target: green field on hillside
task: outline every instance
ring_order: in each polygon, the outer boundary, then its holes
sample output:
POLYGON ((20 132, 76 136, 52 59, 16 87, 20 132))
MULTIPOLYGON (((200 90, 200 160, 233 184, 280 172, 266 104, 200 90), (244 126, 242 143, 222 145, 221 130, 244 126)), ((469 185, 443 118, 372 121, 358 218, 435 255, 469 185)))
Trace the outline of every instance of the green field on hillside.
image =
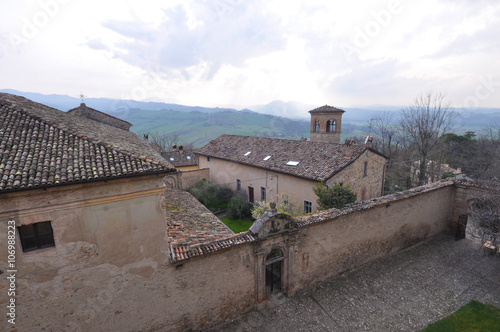
POLYGON ((179 138, 179 142, 186 143, 193 143, 194 147, 201 147, 213 139, 223 134, 246 135, 298 139, 309 136, 309 121, 292 120, 284 118, 250 112, 224 111, 213 113, 170 111, 154 111, 130 110, 119 115, 121 118, 133 124, 132 131, 138 134, 147 133, 151 135, 166 133, 170 134, 175 133, 179 138))

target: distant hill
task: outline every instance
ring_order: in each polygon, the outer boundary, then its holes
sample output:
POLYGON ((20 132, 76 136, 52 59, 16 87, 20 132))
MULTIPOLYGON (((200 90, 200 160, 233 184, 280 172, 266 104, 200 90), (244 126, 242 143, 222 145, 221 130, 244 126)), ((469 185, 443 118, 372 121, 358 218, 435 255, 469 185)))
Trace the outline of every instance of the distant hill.
MULTIPOLYGON (((179 138, 179 142, 186 143, 193 143, 194 147, 201 147, 213 139, 223 134, 250 135, 296 139, 303 137, 309 137, 309 120, 294 120, 272 115, 257 113, 246 109, 241 110, 192 106, 153 102, 144 102, 99 98, 85 98, 84 102, 88 106, 117 117, 133 124, 131 131, 140 134, 146 133, 150 135, 161 134, 176 134, 179 138)), ((35 93, 28 93, 11 90, 0 90, 0 92, 4 92, 19 95, 54 108, 64 111, 77 107, 82 102, 79 98, 60 95, 46 95, 35 93)))
MULTIPOLYGON (((252 135, 296 139, 303 137, 309 137, 310 116, 308 111, 322 105, 310 105, 298 102, 292 102, 274 101, 266 105, 254 106, 249 109, 239 110, 227 108, 215 108, 196 106, 189 106, 157 102, 145 102, 104 98, 85 98, 84 102, 88 106, 120 118, 133 124, 131 130, 139 134, 144 133, 154 134, 173 133, 179 136, 179 141, 183 143, 193 143, 195 147, 200 147, 222 134, 252 135)), ((390 112, 396 115, 404 106, 371 105, 373 106, 343 108, 346 112, 343 117, 342 126, 342 140, 353 135, 364 136, 368 130, 367 126, 370 119, 385 112, 390 112)), ((456 132, 461 133, 469 130, 481 133, 492 127, 500 128, 500 108, 476 108, 474 109, 457 109, 459 116, 456 122, 456 132)), ((32 100, 55 108, 64 111, 77 107, 81 102, 79 98, 62 95, 48 95, 5 89, 0 91, 22 96, 32 100)))

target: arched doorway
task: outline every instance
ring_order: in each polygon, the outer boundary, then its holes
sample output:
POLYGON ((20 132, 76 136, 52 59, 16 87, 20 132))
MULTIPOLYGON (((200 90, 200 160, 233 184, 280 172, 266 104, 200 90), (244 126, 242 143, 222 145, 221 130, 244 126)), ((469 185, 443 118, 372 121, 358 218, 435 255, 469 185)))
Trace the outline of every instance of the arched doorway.
POLYGON ((265 262, 266 270, 266 290, 267 294, 273 294, 282 292, 282 276, 284 255, 282 249, 273 249, 266 257, 265 262))

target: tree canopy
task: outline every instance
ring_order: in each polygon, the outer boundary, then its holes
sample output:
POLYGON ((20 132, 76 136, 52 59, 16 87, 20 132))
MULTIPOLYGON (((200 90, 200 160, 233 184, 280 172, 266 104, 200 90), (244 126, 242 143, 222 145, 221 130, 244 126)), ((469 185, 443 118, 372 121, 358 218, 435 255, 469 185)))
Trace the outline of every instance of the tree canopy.
POLYGON ((324 186, 322 183, 318 183, 313 189, 314 193, 318 196, 317 202, 321 210, 333 208, 339 209, 350 203, 356 202, 356 196, 351 190, 349 185, 345 186, 341 186, 338 182, 334 182, 334 184, 328 187, 324 186))

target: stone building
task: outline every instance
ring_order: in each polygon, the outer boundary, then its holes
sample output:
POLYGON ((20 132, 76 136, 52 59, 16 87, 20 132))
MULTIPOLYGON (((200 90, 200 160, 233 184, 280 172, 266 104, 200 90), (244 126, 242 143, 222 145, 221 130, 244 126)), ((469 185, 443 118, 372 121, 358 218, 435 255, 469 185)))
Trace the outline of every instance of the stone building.
POLYGON ((181 331, 202 330, 247 312, 268 306, 274 294, 286 296, 338 274, 420 242, 441 232, 457 233, 459 217, 466 215, 471 185, 450 181, 442 181, 403 192, 353 204, 340 210, 333 209, 297 218, 272 211, 267 212, 246 232, 234 234, 188 193, 175 189, 180 187, 178 172, 132 132, 90 119, 62 112, 12 95, 0 94, 0 233, 7 234, 15 228, 14 255, 8 254, 8 236, 0 236, 0 290, 0 307, 5 308, 14 298, 16 326, 8 322, 5 314, 1 315, 0 329, 26 331, 181 331), (15 296, 9 295, 10 282, 5 276, 13 274, 15 278, 15 296))
POLYGON ((161 155, 171 164, 179 171, 192 171, 198 169, 198 158, 196 154, 191 151, 186 151, 182 145, 178 146, 174 145, 172 151, 162 152, 161 155))
POLYGON ((305 212, 317 211, 316 195, 312 192, 315 185, 320 182, 328 186, 336 182, 342 185, 350 185, 358 200, 367 200, 381 195, 384 178, 384 173, 387 157, 371 148, 369 140, 365 146, 350 141, 340 145, 341 125, 343 110, 328 106, 324 106, 311 111, 311 141, 303 140, 290 140, 249 136, 223 135, 196 151, 199 157, 199 169, 208 168, 210 172, 210 180, 216 183, 227 184, 237 191, 245 192, 249 202, 262 201, 290 201, 302 206, 305 212))
POLYGON ((321 142, 340 143, 341 137, 342 114, 346 111, 335 107, 326 105, 309 111, 311 115, 311 122, 310 139, 314 142, 321 142))

